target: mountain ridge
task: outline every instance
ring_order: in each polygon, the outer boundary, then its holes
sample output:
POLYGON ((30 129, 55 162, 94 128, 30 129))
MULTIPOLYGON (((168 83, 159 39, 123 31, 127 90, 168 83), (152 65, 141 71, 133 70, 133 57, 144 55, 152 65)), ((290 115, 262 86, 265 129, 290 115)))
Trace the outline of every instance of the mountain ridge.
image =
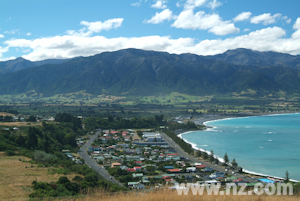
POLYGON ((249 50, 241 49, 214 56, 202 56, 191 54, 183 54, 177 55, 164 52, 149 51, 130 48, 112 52, 106 52, 88 57, 79 57, 56 63, 39 62, 43 65, 27 67, 5 74, 0 74, 1 83, 0 94, 16 94, 34 90, 39 93, 49 96, 57 94, 68 93, 83 91, 96 95, 105 93, 117 95, 123 94, 134 95, 151 95, 175 92, 198 95, 225 94, 244 91, 249 89, 256 90, 256 96, 262 96, 271 93, 275 94, 280 91, 284 91, 290 94, 295 93, 299 93, 300 75, 300 71, 297 67, 295 61, 300 56, 295 56, 277 53, 277 58, 270 59, 274 53, 268 52, 256 57, 257 61, 251 61, 254 56, 261 53, 249 50), (259 62, 265 64, 279 64, 278 60, 285 61, 283 65, 272 66, 268 65, 258 65, 259 62), (248 54, 248 60, 244 63, 252 65, 233 64, 243 61, 244 56, 248 54), (259 60, 265 61, 264 63, 259 60))

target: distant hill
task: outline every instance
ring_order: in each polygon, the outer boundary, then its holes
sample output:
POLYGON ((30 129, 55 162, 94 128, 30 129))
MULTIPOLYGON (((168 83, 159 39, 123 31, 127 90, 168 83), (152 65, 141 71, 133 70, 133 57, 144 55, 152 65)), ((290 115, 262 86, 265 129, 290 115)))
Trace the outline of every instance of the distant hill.
POLYGON ((288 94, 299 93, 300 75, 300 71, 297 67, 296 61, 298 57, 289 55, 269 52, 270 53, 263 53, 242 49, 233 50, 223 54, 209 57, 190 54, 184 54, 178 55, 161 52, 149 51, 134 49, 126 49, 113 52, 106 52, 93 56, 76 58, 61 62, 50 64, 46 62, 39 66, 31 67, 29 62, 18 59, 14 63, 24 63, 23 69, 19 70, 16 67, 14 72, 0 75, 1 86, 0 90, 0 94, 16 94, 34 90, 38 93, 48 96, 58 94, 85 91, 92 94, 97 95, 104 93, 118 95, 151 95, 175 92, 198 95, 219 94, 246 91, 249 89, 256 91, 255 95, 259 96, 271 93, 275 94, 282 90, 288 94), (272 55, 278 55, 272 59, 272 55))
POLYGON ((1 62, 0 63, 0 74, 11 73, 24 69, 32 67, 39 66, 45 64, 59 64, 64 62, 68 60, 69 59, 52 59, 40 61, 32 62, 25 59, 21 57, 18 58, 13 60, 12 60, 1 62))
POLYGON ((230 63, 238 65, 258 66, 262 67, 263 66, 282 66, 300 69, 300 56, 294 56, 287 54, 280 53, 268 51, 269 52, 260 52, 247 49, 239 48, 241 49, 229 50, 225 52, 225 53, 212 56, 210 56, 211 58, 226 62, 226 63, 230 63))

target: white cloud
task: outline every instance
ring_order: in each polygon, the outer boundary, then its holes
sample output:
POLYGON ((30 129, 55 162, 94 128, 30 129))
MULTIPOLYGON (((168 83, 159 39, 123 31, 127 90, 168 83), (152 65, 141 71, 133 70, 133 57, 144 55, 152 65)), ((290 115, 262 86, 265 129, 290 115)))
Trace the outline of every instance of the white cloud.
POLYGON ((1 34, 0 33, 0 38, 4 38, 5 36, 1 34))
POLYGON ((1 55, 9 50, 9 49, 8 45, 7 47, 1 47, 0 45, 0 60, 8 60, 6 59, 2 59, 3 55, 1 55))
POLYGON ((208 3, 208 7, 211 7, 209 8, 214 9, 222 5, 223 3, 216 1, 218 0, 214 0, 208 3))
POLYGON ((32 34, 29 32, 25 35, 30 36, 32 34))
POLYGON ((166 3, 168 2, 165 0, 157 0, 155 4, 151 5, 152 8, 161 9, 166 9, 167 7, 166 3))
POLYGON ((180 2, 177 2, 176 5, 176 7, 181 7, 181 6, 180 2))
POLYGON ((132 3, 131 6, 133 6, 140 7, 142 2, 142 0, 141 0, 138 2, 132 3))
POLYGON ((186 10, 190 10, 190 9, 192 10, 197 7, 204 5, 206 2, 206 0, 187 0, 184 6, 185 11, 186 10))
POLYGON ((185 29, 189 29, 196 30, 194 29, 207 30, 217 35, 224 35, 232 33, 238 33, 239 29, 235 27, 233 23, 230 22, 232 21, 223 21, 219 15, 217 14, 205 14, 205 12, 204 11, 200 11, 195 14, 194 14, 193 10, 183 10, 179 15, 175 21, 172 25, 173 27, 185 29))
POLYGON ((297 29, 295 30, 300 29, 300 17, 298 18, 297 19, 293 26, 293 29, 297 29))
POLYGON ((144 21, 145 23, 158 24, 164 22, 166 20, 170 20, 174 19, 174 17, 172 13, 173 12, 168 9, 166 9, 161 12, 156 12, 156 13, 150 20, 144 21))
POLYGON ((300 39, 300 17, 298 18, 297 19, 295 23, 294 22, 293 29, 297 30, 292 34, 292 38, 299 39, 300 39))
POLYGON ((285 22, 289 24, 290 24, 291 20, 291 18, 286 17, 288 16, 283 16, 282 19, 283 20, 287 21, 285 22))
MULTIPOLYGON (((0 56, 1 60, 8 60, 2 57, 2 53, 7 52, 11 48, 18 48, 22 50, 31 51, 25 53, 22 57, 26 59, 34 61, 47 59, 60 58, 71 58, 79 56, 89 56, 108 51, 114 51, 127 48, 135 48, 147 50, 163 51, 176 54, 187 53, 191 53, 201 55, 212 55, 222 53, 230 49, 242 48, 246 48, 259 51, 273 51, 292 54, 295 55, 300 54, 300 18, 298 18, 292 27, 296 30, 290 38, 286 38, 286 30, 276 26, 250 32, 240 36, 232 37, 225 39, 203 40, 197 43, 197 39, 191 38, 183 38, 173 39, 169 36, 155 36, 133 37, 129 38, 125 37, 111 38, 107 38, 102 36, 74 35, 65 35, 41 38, 29 40, 23 39, 11 39, 4 42, 8 47, 0 47, 0 56)), ((210 31, 223 33, 231 26, 230 23, 226 24, 217 25, 210 28, 209 23, 206 26, 202 25, 210 31)), ((218 22, 218 16, 214 16, 218 22)))
POLYGON ((276 22, 277 19, 281 18, 282 14, 278 13, 277 13, 272 16, 271 13, 264 13, 264 14, 252 17, 250 21, 251 23, 256 24, 263 23, 265 25, 271 24, 276 22))
POLYGON ((252 14, 251 12, 243 12, 241 13, 234 18, 233 21, 236 22, 243 21, 249 19, 252 14))
POLYGON ((242 31, 246 32, 249 32, 250 30, 251 29, 247 28, 242 31))
POLYGON ((99 21, 93 22, 81 21, 81 23, 79 24, 86 26, 89 31, 89 32, 94 33, 98 33, 102 31, 102 30, 106 30, 106 31, 110 30, 114 28, 117 28, 121 26, 123 21, 123 18, 113 18, 115 19, 110 19, 103 22, 99 21))
POLYGON ((6 31, 3 33, 8 34, 15 34, 19 32, 19 29, 15 29, 15 30, 6 31))

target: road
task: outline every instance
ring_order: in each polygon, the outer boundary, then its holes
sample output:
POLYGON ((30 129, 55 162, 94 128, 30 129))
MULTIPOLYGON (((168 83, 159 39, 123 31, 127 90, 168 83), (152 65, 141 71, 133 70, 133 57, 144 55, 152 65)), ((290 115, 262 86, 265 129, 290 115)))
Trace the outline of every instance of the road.
MULTIPOLYGON (((223 167, 202 161, 191 156, 182 150, 181 147, 168 136, 164 133, 160 133, 165 140, 169 145, 171 147, 175 148, 175 149, 180 157, 182 157, 186 158, 191 161, 194 162, 200 163, 206 165, 206 167, 209 167, 215 170, 216 171, 221 172, 225 172, 225 170, 223 167)), ((227 173, 230 175, 234 175, 238 178, 242 178, 245 181, 251 183, 257 183, 257 180, 255 180, 238 173, 233 173, 229 171, 225 173, 227 173)))
POLYGON ((90 147, 93 142, 98 136, 100 133, 100 131, 97 131, 95 135, 91 136, 88 142, 83 145, 81 149, 80 149, 78 153, 83 160, 84 158, 84 160, 87 165, 98 173, 105 179, 113 183, 123 187, 123 185, 112 176, 104 169, 106 168, 100 167, 100 166, 97 162, 88 155, 87 151, 88 147, 90 147))

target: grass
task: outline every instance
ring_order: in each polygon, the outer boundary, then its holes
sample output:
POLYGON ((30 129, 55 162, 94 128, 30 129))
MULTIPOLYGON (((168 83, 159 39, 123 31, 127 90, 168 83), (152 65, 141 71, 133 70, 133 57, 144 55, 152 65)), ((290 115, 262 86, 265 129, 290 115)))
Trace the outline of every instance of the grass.
MULTIPOLYGON (((3 152, 0 152, 0 199, 28 199, 29 194, 33 192, 31 185, 33 181, 44 182, 56 182, 61 175, 55 174, 49 174, 47 169, 55 169, 52 168, 37 167, 37 164, 33 164, 29 163, 30 159, 23 156, 5 156, 3 152)), ((77 175, 74 174, 70 174, 66 176, 71 180, 77 175)))
POLYGON ((42 122, 0 122, 0 126, 4 126, 15 127, 22 127, 37 126, 42 126, 42 122))
MULTIPOLYGON (((102 190, 97 191, 90 193, 90 195, 84 197, 80 197, 75 200, 82 201, 99 201, 97 200, 106 201, 120 201, 118 200, 127 201, 179 201, 183 200, 188 201, 199 201, 197 200, 206 201, 216 201, 214 200, 223 201, 289 201, 299 201, 299 196, 270 196, 264 195, 260 196, 254 195, 250 196, 246 196, 222 195, 224 196, 216 195, 206 195, 208 194, 200 195, 191 195, 193 194, 185 195, 178 195, 176 191, 166 190, 161 190, 150 192, 144 193, 146 192, 138 192, 121 193, 109 194, 102 190)), ((66 198, 63 200, 72 200, 66 198)))

